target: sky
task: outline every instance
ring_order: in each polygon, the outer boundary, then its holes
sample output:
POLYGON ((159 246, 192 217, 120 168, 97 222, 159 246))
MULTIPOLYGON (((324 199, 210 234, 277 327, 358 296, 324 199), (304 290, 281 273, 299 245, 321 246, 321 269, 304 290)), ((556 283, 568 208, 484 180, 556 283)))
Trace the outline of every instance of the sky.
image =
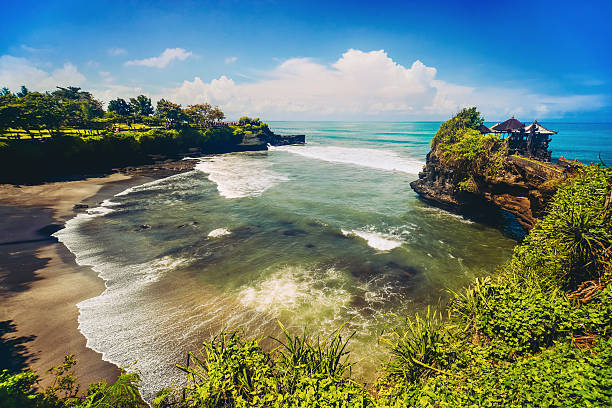
POLYGON ((143 93, 155 101, 164 98, 184 105, 207 102, 220 106, 231 119, 247 114, 267 120, 443 120, 463 107, 476 105, 489 121, 503 120, 513 114, 524 121, 535 119, 612 122, 612 2, 608 1, 347 1, 130 1, 28 1, 0 0, 4 18, 0 28, 0 85, 15 91, 22 85, 41 91, 53 90, 57 86, 80 86, 105 102, 118 97, 127 98, 143 93))

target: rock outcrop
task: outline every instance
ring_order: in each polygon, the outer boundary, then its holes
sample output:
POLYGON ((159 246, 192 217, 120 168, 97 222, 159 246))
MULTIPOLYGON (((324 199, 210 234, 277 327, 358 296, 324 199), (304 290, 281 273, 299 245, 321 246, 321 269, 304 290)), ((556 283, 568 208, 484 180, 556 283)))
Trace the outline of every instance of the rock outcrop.
POLYGON ((458 170, 449 165, 444 164, 433 150, 427 156, 426 164, 418 179, 411 183, 411 187, 425 200, 433 204, 454 212, 475 214, 488 208, 497 208, 513 214, 524 229, 528 231, 534 226, 538 218, 542 216, 548 202, 552 197, 558 184, 566 177, 568 169, 561 166, 515 155, 509 155, 504 158, 502 168, 495 177, 479 174, 473 175, 474 187, 471 191, 462 191, 459 186, 458 170))
POLYGON ((258 133, 246 133, 241 143, 236 146, 239 151, 252 151, 267 150, 269 145, 276 146, 298 144, 305 144, 305 135, 278 135, 268 129, 266 129, 258 133))

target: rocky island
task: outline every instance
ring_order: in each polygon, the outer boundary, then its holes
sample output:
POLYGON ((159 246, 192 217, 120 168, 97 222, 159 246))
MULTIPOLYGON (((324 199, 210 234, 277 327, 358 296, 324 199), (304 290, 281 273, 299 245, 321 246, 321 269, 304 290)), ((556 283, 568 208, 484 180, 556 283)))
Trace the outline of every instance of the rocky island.
POLYGON ((451 119, 443 123, 432 141, 431 150, 427 156, 425 165, 417 180, 411 182, 411 187, 426 201, 440 207, 459 213, 472 214, 490 210, 503 210, 513 214, 524 230, 530 230, 544 213, 546 205, 551 199, 559 185, 574 168, 578 167, 581 163, 561 159, 554 164, 550 161, 551 153, 548 147, 550 136, 558 132, 546 129, 536 121, 527 126, 513 117, 502 123, 497 123, 489 128, 482 124, 484 120, 474 108, 464 109, 451 119))

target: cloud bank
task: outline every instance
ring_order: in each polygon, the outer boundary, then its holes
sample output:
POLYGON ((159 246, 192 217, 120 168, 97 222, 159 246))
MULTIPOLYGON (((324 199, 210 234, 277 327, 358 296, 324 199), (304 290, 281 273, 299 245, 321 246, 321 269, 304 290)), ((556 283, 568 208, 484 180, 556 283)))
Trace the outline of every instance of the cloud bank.
POLYGON ((24 58, 19 58, 8 55, 0 56, 0 86, 5 86, 11 89, 18 89, 21 85, 25 85, 32 90, 53 90, 56 86, 81 85, 86 81, 85 76, 78 71, 77 67, 72 64, 67 62, 60 68, 48 72, 39 68, 28 60, 24 58))
MULTIPOLYGON (((33 90, 52 90, 57 86, 71 85, 84 87, 105 102, 118 97, 127 98, 144 92, 156 100, 163 98, 185 105, 206 102, 221 106, 228 117, 235 118, 245 114, 271 120, 437 120, 447 118, 462 107, 475 105, 491 120, 503 119, 513 114, 529 120, 535 118, 561 118, 567 113, 596 111, 609 106, 609 95, 548 95, 525 88, 492 88, 474 87, 451 83, 437 78, 437 69, 416 60, 409 66, 404 66, 392 60, 383 50, 366 52, 350 49, 332 64, 323 64, 308 58, 292 58, 246 82, 237 82, 225 75, 207 82, 198 77, 185 81, 176 87, 150 92, 156 84, 144 84, 138 81, 116 80, 111 70, 99 71, 90 82, 74 65, 67 61, 61 68, 50 69, 44 64, 36 64, 29 60, 8 55, 0 56, 0 85, 16 91, 23 84, 33 90)), ((138 65, 163 68, 174 60, 184 60, 193 54, 180 48, 167 49, 158 57, 126 62, 126 65, 138 65)))
POLYGON ((416 59, 409 68, 395 62, 383 50, 367 52, 350 49, 331 65, 320 64, 308 58, 296 58, 287 60, 255 82, 238 83, 224 75, 207 83, 196 77, 191 81, 186 80, 180 87, 165 90, 166 96, 179 103, 188 104, 206 101, 220 105, 231 117, 245 113, 264 117, 269 120, 286 119, 408 120, 418 118, 444 118, 466 106, 477 106, 488 116, 502 117, 512 114, 534 117, 546 117, 559 116, 566 112, 580 110, 594 110, 606 106, 602 95, 586 95, 556 96, 539 94, 526 89, 490 88, 477 88, 449 83, 436 78, 437 70, 416 59))
POLYGON ((183 61, 193 54, 189 52, 184 49, 180 48, 169 49, 169 48, 163 51, 159 56, 138 60, 132 60, 125 63, 126 66, 143 66, 150 67, 163 68, 175 60, 183 61))

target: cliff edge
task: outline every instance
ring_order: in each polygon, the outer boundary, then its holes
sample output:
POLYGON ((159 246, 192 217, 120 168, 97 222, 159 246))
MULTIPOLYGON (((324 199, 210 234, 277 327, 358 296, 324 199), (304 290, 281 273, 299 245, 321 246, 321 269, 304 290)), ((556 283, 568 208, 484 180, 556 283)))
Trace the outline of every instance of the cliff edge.
POLYGON ((513 214, 522 227, 527 231, 533 227, 538 219, 544 215, 547 204, 574 164, 566 161, 560 164, 554 164, 518 154, 508 148, 508 140, 497 134, 484 134, 478 129, 482 127, 483 119, 474 107, 463 110, 451 119, 443 123, 432 141, 432 147, 426 159, 426 164, 419 174, 419 178, 411 183, 413 190, 419 194, 421 198, 435 205, 454 212, 476 214, 487 209, 496 208, 513 214))

